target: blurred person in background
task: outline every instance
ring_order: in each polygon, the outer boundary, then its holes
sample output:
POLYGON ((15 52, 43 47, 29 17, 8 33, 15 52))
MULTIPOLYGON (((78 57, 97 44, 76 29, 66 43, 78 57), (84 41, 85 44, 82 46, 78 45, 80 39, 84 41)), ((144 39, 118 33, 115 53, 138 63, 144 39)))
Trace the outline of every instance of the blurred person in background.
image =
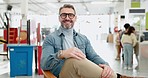
POLYGON ((126 30, 128 31, 124 33, 121 39, 121 42, 123 47, 124 59, 124 69, 132 69, 133 64, 132 60, 133 62, 133 46, 134 48, 137 42, 137 38, 133 31, 133 28, 131 26, 126 30))
POLYGON ((117 55, 115 59, 116 60, 120 60, 121 49, 122 47, 120 36, 121 36, 122 30, 118 30, 118 32, 117 32, 115 40, 116 44, 117 55))
MULTIPOLYGON (((120 36, 120 41, 121 39, 123 34, 127 32, 127 30, 130 26, 130 24, 129 23, 125 23, 124 25, 124 29, 126 30, 122 31, 122 32, 120 36)), ((124 63, 124 52, 123 52, 122 53, 122 59, 124 63)), ((123 50, 123 47, 121 43, 122 48, 122 52, 123 50)))

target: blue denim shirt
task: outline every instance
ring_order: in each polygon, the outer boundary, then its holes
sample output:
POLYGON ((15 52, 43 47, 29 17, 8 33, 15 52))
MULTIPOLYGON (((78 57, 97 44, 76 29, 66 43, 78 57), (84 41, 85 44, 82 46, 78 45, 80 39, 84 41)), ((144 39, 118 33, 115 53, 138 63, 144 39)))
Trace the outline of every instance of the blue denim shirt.
MULTIPOLYGON (((56 76, 58 76, 64 63, 65 59, 59 59, 57 58, 57 54, 59 50, 63 50, 63 44, 62 46, 63 42, 64 34, 63 34, 61 29, 59 27, 59 29, 52 33, 47 36, 46 37, 43 44, 41 61, 41 68, 44 70, 49 70, 56 76)), ((93 62, 97 64, 107 64, 108 66, 108 63, 106 62, 98 55, 97 54, 92 47, 89 40, 88 40, 86 36, 79 33, 77 33, 74 29, 73 33, 74 43, 75 41, 77 45, 77 49, 78 48, 85 54, 87 59, 92 61, 93 62)))

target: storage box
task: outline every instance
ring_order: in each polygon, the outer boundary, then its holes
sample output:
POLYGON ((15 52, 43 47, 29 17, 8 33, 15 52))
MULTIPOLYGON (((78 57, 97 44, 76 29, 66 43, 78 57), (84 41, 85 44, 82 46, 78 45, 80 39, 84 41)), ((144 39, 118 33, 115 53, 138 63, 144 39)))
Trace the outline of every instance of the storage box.
POLYGON ((8 46, 10 54, 10 77, 19 76, 31 76, 32 74, 32 66, 33 52, 33 46, 28 45, 24 45, 20 44, 22 45, 18 45, 14 44, 16 45, 11 44, 9 45, 8 46))

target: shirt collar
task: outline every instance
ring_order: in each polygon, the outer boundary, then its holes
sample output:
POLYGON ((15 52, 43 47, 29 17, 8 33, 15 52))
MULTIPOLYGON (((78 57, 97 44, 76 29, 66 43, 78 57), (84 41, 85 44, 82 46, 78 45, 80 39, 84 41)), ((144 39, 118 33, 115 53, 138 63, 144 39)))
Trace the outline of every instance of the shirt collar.
MULTIPOLYGON (((58 30, 58 35, 61 36, 63 35, 64 36, 62 29, 62 26, 60 26, 58 30)), ((73 36, 77 36, 77 32, 73 29, 73 36)))

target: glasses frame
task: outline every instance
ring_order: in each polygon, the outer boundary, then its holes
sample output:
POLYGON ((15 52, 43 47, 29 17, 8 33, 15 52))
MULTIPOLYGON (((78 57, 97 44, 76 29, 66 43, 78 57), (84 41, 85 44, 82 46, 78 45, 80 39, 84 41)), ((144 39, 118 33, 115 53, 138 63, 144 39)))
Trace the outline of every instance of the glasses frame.
POLYGON ((71 13, 61 13, 60 16, 63 20, 64 19, 68 16, 71 20, 72 19, 75 17, 75 14, 71 13))

